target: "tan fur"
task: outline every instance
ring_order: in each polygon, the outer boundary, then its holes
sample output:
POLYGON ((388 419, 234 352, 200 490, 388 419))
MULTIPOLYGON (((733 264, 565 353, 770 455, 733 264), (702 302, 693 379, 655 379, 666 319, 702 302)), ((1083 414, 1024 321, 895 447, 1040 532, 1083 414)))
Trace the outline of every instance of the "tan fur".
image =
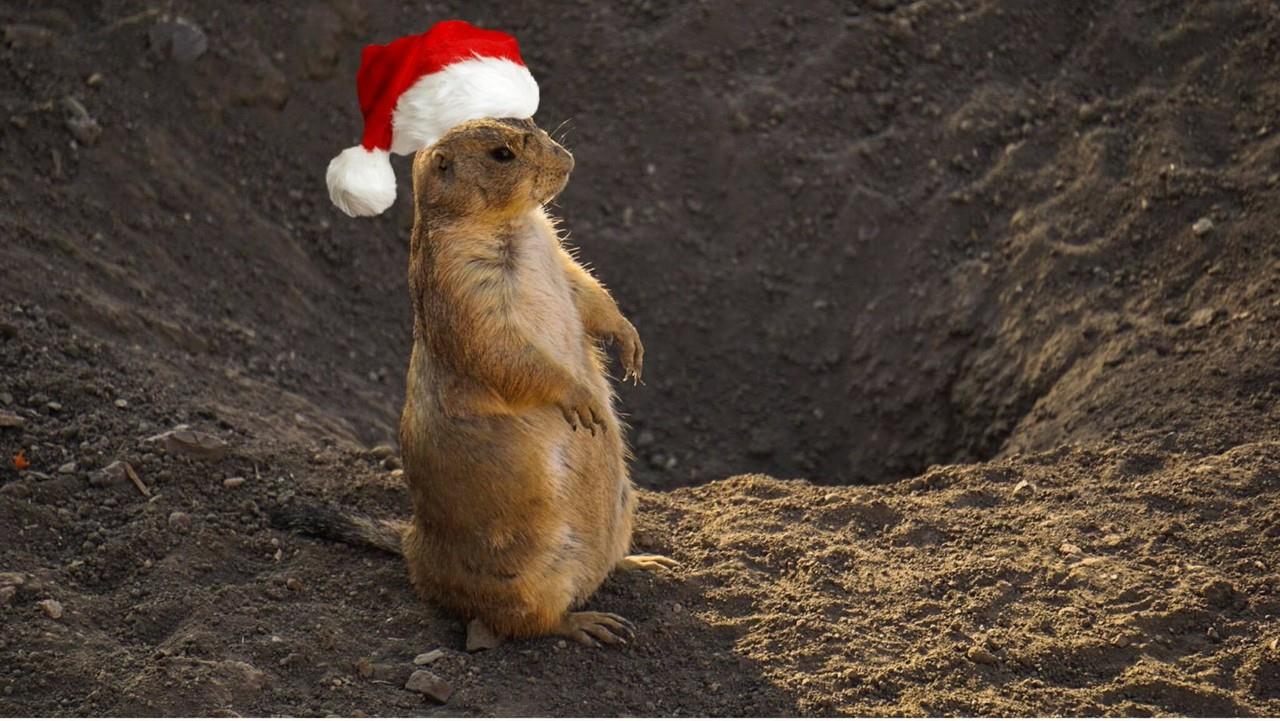
POLYGON ((412 582, 422 597, 466 618, 477 618, 502 637, 560 634, 584 640, 583 629, 599 640, 617 639, 599 625, 619 630, 612 614, 572 614, 623 559, 630 545, 635 498, 625 461, 628 455, 598 339, 617 341, 627 373, 639 378, 643 352, 638 336, 606 290, 565 251, 543 205, 561 191, 573 166, 572 156, 529 120, 477 120, 461 125, 415 158, 413 171, 416 218, 412 237, 409 279, 414 309, 414 340, 399 438, 415 517, 402 542, 412 582), (503 147, 515 157, 504 162, 493 157, 503 147))

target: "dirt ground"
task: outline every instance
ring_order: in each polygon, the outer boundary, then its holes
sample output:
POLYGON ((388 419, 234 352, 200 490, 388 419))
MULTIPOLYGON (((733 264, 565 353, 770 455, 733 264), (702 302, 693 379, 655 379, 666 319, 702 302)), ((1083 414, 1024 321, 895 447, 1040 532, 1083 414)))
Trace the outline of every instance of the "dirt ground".
POLYGON ((0 560, 0 714, 9 715, 1038 715, 1280 715, 1280 66, 1280 8, 1273 2, 927 0, 557 3, 0 1, 0 560), (636 547, 676 557, 677 573, 612 577, 590 605, 634 619, 640 636, 625 650, 591 650, 544 639, 468 655, 461 623, 416 601, 395 559, 270 529, 263 508, 297 495, 387 516, 408 511, 394 459, 372 449, 393 439, 409 346, 407 159, 397 160, 402 195, 386 217, 351 221, 327 202, 322 169, 360 130, 352 80, 362 43, 386 41, 452 16, 515 32, 543 91, 539 122, 564 134, 578 167, 555 211, 646 340, 646 386, 620 389, 643 492, 636 547), (403 688, 419 653, 444 651, 426 667, 454 687, 444 706, 403 688), (181 424, 229 444, 201 459, 153 439, 181 424))

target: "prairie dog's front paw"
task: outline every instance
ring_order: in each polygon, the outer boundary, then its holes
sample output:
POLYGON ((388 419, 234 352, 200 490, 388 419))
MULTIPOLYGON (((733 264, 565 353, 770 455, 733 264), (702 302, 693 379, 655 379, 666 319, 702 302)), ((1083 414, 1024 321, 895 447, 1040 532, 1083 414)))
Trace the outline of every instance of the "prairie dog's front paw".
POLYGON ((597 428, 603 429, 605 425, 605 416, 595 399, 593 394, 586 386, 578 385, 565 396, 558 405, 566 421, 575 430, 582 426, 590 429, 591 433, 595 435, 597 428))
POLYGON ((629 321, 622 319, 622 325, 613 335, 614 340, 618 343, 620 358, 625 371, 623 381, 630 379, 636 383, 640 383, 643 366, 644 349, 638 333, 634 326, 629 321))

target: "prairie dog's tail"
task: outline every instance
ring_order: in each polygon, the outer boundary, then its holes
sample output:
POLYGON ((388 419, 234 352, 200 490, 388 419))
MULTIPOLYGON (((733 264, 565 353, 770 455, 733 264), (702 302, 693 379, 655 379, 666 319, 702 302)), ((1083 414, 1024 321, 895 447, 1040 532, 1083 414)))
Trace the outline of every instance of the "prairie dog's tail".
POLYGON ((293 502, 286 505, 275 506, 267 509, 271 525, 278 528, 294 530, 304 534, 355 546, 369 547, 397 555, 402 555, 402 537, 408 526, 408 522, 375 519, 358 513, 344 511, 324 505, 293 502))

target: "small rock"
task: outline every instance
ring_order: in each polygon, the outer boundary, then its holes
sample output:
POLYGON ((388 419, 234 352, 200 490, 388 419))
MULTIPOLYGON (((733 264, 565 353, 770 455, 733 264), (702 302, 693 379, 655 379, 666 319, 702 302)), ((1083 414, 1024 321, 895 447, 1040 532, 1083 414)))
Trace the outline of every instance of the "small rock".
POLYGON ((392 471, 401 469, 401 464, 400 459, 394 456, 388 456, 382 460, 382 466, 386 469, 392 471))
POLYGON ((114 401, 114 406, 120 409, 124 409, 128 408, 129 404, 127 400, 128 399, 120 398, 114 401))
POLYGON ((1082 549, 1077 545, 1069 542, 1065 542, 1060 545, 1058 549, 1061 554, 1070 556, 1071 555, 1079 555, 1083 553, 1082 549))
POLYGON ((125 465, 122 461, 117 460, 96 472, 92 473, 89 478, 90 484, 96 486, 107 486, 128 481, 127 471, 125 465))
POLYGON ((285 584, 288 589, 295 592, 301 592, 305 591, 305 585, 298 579, 294 577, 291 577, 287 579, 285 584))
POLYGON ((230 477, 223 480, 224 487, 231 489, 239 487, 245 483, 246 479, 243 477, 230 477))
POLYGON ((0 411, 0 428, 23 428, 25 424, 25 419, 15 413, 7 411, 0 411))
POLYGON ((163 441, 166 451, 171 454, 206 459, 215 459, 220 458, 226 454, 229 444, 216 436, 204 432, 186 429, 180 430, 176 429, 152 438, 163 441))
POLYGON ((1211 324, 1214 320, 1216 312, 1213 308, 1200 308, 1192 313, 1189 320, 1189 325, 1194 328, 1201 328, 1206 327, 1211 324))
POLYGON ((441 658, 446 654, 442 649, 436 649, 431 651, 417 655, 413 660, 413 665, 427 665, 441 658))
POLYGON ((1216 641, 1220 641, 1221 637, 1219 633, 1214 626, 1210 626, 1206 632, 1206 636, 1211 640, 1216 641))
POLYGON ((1120 534, 1112 533, 1105 536, 1102 540, 1103 545, 1109 548, 1113 548, 1121 545, 1124 539, 1120 534))
POLYGON ((85 82, 90 87, 98 87, 102 85, 104 81, 104 77, 102 73, 98 72, 94 72, 86 77, 85 82))
POLYGON ((502 640, 479 619, 472 619, 467 627, 466 651, 471 652, 496 648, 501 645, 502 640))
POLYGON ((60 619, 63 615, 64 611, 63 605, 58 601, 51 599, 45 599, 36 604, 45 615, 54 620, 60 619))
POLYGON ((25 584, 26 578, 23 573, 15 572, 0 572, 0 586, 21 586, 25 584))
POLYGON ((1033 494, 1037 488, 1029 481, 1024 479, 1019 481, 1013 488, 1011 492, 1012 496, 1016 497, 1033 494))
POLYGON ((998 663, 999 659, 987 649, 978 645, 973 645, 966 651, 965 655, 971 662, 987 665, 993 665, 998 663))
POLYGON ((63 474, 72 474, 76 472, 77 468, 77 463, 74 461, 70 461, 59 466, 58 473, 63 474))
POLYGON ((3 36, 5 45, 15 49, 42 47, 51 43, 54 37, 53 31, 37 25, 17 23, 15 24, 8 24, 3 27, 3 36))
POLYGON ((12 405, 15 399, 11 393, 7 392, 0 392, 0 403, 3 403, 5 405, 12 405))
POLYGON ((639 432, 636 439, 636 446, 639 448, 644 448, 652 445, 656 441, 655 434, 650 430, 646 429, 639 432))
POLYGON ((9 606, 17 594, 17 588, 13 586, 0 586, 0 606, 9 606))
POLYGON ((49 411, 54 413, 60 412, 63 408, 62 404, 54 401, 50 401, 45 404, 45 408, 49 411))
POLYGON ((192 520, 190 514, 180 511, 174 511, 169 515, 168 520, 169 525, 175 529, 184 533, 190 530, 192 526, 192 520))
POLYGON ((395 455, 395 449, 390 443, 383 443, 375 446, 369 450, 369 453, 374 459, 381 460, 391 457, 395 455))
POLYGON ((1192 227, 1193 233, 1197 236, 1203 237, 1214 230, 1215 225, 1211 219, 1207 217, 1202 217, 1194 223, 1192 227))
POLYGON ((426 670, 415 670, 405 684, 405 689, 418 692, 439 703, 446 703, 452 694, 453 690, 451 685, 442 678, 426 670))
POLYGON ((180 63, 188 63, 197 59, 207 51, 208 45, 207 36, 201 28, 189 19, 179 16, 171 17, 167 16, 160 19, 149 31, 149 39, 151 48, 163 56, 171 58, 180 63))
POLYGON ((102 134, 102 128, 77 99, 71 96, 65 96, 61 102, 64 113, 64 123, 67 129, 78 142, 87 146, 94 145, 102 134))

